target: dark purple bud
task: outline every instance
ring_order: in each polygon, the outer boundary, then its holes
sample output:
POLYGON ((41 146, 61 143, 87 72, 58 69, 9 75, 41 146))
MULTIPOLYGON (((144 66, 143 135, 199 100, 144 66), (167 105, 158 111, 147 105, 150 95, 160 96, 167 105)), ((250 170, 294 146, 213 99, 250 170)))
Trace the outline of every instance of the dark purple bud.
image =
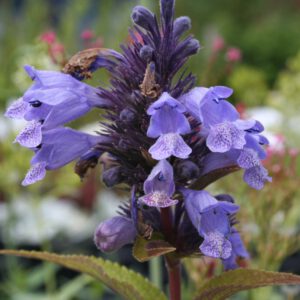
POLYGON ((180 36, 185 32, 191 29, 191 20, 190 18, 186 16, 183 16, 176 19, 175 18, 173 32, 175 37, 179 37, 180 36))
POLYGON ((120 139, 118 145, 118 147, 122 150, 128 150, 128 142, 127 144, 126 140, 122 139, 120 139))
POLYGON ((140 49, 140 50, 139 54, 141 58, 145 61, 150 61, 152 59, 153 51, 154 51, 152 47, 146 45, 144 46, 140 49))
POLYGON ((131 109, 127 108, 126 108, 121 111, 120 116, 121 121, 126 122, 124 123, 129 123, 135 120, 135 114, 131 109))
POLYGON ((137 6, 133 8, 132 15, 131 15, 133 22, 147 30, 148 30, 154 26, 155 22, 155 16, 151 11, 146 8, 142 6, 137 6))
POLYGON ((183 161, 178 164, 176 169, 178 176, 182 179, 188 180, 198 178, 200 173, 199 168, 194 162, 186 160, 187 161, 183 161))
POLYGON ((98 249, 104 252, 110 252, 115 251, 119 249, 125 245, 133 242, 135 238, 136 234, 136 230, 132 220, 128 218, 121 216, 117 216, 110 219, 104 221, 99 224, 95 232, 94 237, 94 242, 98 249))
POLYGON ((220 195, 216 195, 215 198, 219 201, 224 201, 228 202, 233 203, 235 202, 233 197, 227 194, 218 194, 220 195))
POLYGON ((113 167, 104 171, 102 175, 102 180, 107 187, 112 187, 117 184, 121 182, 123 178, 122 177, 121 168, 120 166, 116 166, 114 167, 113 167))
POLYGON ((173 18, 174 12, 174 0, 161 0, 160 2, 161 10, 161 14, 164 21, 165 26, 169 26, 173 18))
POLYGON ((185 48, 183 51, 182 55, 184 56, 193 55, 191 54, 196 54, 200 48, 200 44, 198 40, 196 39, 190 39, 185 48))

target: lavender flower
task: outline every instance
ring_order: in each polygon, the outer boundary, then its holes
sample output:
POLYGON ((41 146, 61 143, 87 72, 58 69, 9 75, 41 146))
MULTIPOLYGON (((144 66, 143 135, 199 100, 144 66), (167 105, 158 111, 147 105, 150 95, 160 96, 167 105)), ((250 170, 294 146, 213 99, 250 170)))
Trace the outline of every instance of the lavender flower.
POLYGON ((191 221, 200 234, 204 239, 204 240, 200 247, 201 252, 205 255, 216 258, 228 259, 231 256, 232 246, 229 238, 231 230, 229 215, 236 213, 239 208, 237 205, 226 201, 218 201, 207 192, 205 191, 196 191, 183 189, 183 193, 185 198, 185 206, 191 221))
MULTIPOLYGON (((244 179, 250 186, 256 189, 262 189, 265 181, 271 181, 267 171, 261 164, 260 160, 264 159, 266 155, 262 145, 268 144, 268 140, 264 136, 260 134, 264 129, 262 125, 257 121, 253 120, 241 120, 238 112, 230 103, 225 100, 233 93, 229 87, 217 86, 210 88, 195 88, 185 95, 181 96, 180 100, 184 102, 189 111, 202 125, 200 134, 206 137, 206 145, 212 153, 223 153, 226 155, 211 155, 210 158, 212 162, 219 165, 228 161, 232 164, 236 164, 245 170, 244 179)), ((205 168, 213 169, 209 161, 207 161, 205 168)))
POLYGON ((34 121, 39 122, 43 130, 48 130, 67 123, 85 114, 94 107, 105 107, 106 102, 97 95, 97 89, 90 86, 77 80, 71 76, 60 72, 48 71, 39 71, 30 66, 25 66, 25 70, 35 83, 25 92, 22 98, 15 102, 7 109, 6 116, 13 118, 23 118, 28 121, 34 121))
POLYGON ((57 169, 65 165, 84 154, 98 143, 104 141, 105 137, 95 136, 83 133, 67 128, 57 128, 44 132, 42 138, 42 145, 39 147, 34 149, 35 154, 31 160, 32 168, 30 169, 22 183, 24 185, 28 185, 42 179, 45 175, 45 170, 57 169))
POLYGON ((143 202, 149 206, 160 207, 166 207, 177 204, 178 201, 170 198, 173 194, 175 190, 175 185, 173 179, 173 169, 171 165, 165 160, 161 160, 152 170, 150 174, 144 183, 144 188, 145 196, 139 198, 139 201, 143 202))
POLYGON ((153 138, 159 137, 155 144, 148 150, 154 159, 159 160, 166 159, 172 155, 183 159, 188 157, 192 150, 184 141, 181 136, 190 132, 190 126, 188 121, 184 115, 185 110, 184 106, 165 92, 161 96, 158 100, 151 105, 147 111, 148 115, 151 115, 150 124, 146 135, 153 138))

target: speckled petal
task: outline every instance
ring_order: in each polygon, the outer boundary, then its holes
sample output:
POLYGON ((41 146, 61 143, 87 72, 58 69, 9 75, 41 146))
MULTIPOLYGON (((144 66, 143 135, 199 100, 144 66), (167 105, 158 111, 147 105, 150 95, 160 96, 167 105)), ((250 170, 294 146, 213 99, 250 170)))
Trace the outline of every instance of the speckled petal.
POLYGON ((209 235, 205 236, 204 240, 200 247, 200 250, 204 255, 215 258, 220 258, 225 259, 229 258, 232 252, 232 246, 229 240, 227 239, 221 234, 217 232, 211 232, 209 235))
POLYGON ((242 168, 247 169, 260 165, 260 160, 257 153, 252 149, 248 148, 243 148, 245 149, 241 150, 240 154, 237 160, 238 165, 242 168))
POLYGON ((22 180, 22 185, 25 186, 29 185, 41 180, 45 177, 46 173, 46 164, 45 162, 41 162, 34 165, 33 165, 26 175, 23 181, 22 180))
POLYGON ((7 109, 5 113, 5 116, 12 119, 22 119, 27 111, 29 107, 29 104, 23 101, 23 98, 18 99, 18 100, 13 102, 7 109))
POLYGON ((176 200, 174 200, 169 197, 168 196, 168 195, 162 192, 154 192, 152 193, 151 193, 139 198, 139 201, 149 206, 156 207, 162 207, 160 208, 167 207, 177 204, 179 202, 176 200))
POLYGON ((188 146, 180 135, 175 133, 170 133, 168 134, 164 134, 159 137, 155 144, 150 147, 149 152, 152 156, 154 159, 159 160, 165 159, 171 156, 172 155, 179 158, 186 159, 192 151, 192 149, 188 146))
POLYGON ((228 151, 233 148, 236 149, 242 149, 246 142, 245 137, 245 131, 239 130, 236 126, 229 122, 224 122, 213 126, 209 132, 206 143, 208 147, 212 152, 216 152, 223 153, 228 151))
POLYGON ((267 181, 271 182, 272 180, 272 178, 268 176, 268 171, 262 166, 256 166, 246 170, 243 177, 244 181, 251 187, 257 190, 261 190, 264 186, 264 183, 267 181))
POLYGON ((27 126, 23 129, 17 137, 16 136, 15 142, 17 142, 24 147, 33 148, 34 148, 41 144, 42 140, 42 133, 41 124, 42 123, 33 121, 34 122, 29 122, 27 126))
POLYGON ((206 143, 209 149, 213 152, 217 152, 222 153, 226 152, 230 150, 232 146, 232 139, 231 135, 230 124, 228 123, 222 123, 216 125, 212 127, 209 133, 207 138, 206 143))

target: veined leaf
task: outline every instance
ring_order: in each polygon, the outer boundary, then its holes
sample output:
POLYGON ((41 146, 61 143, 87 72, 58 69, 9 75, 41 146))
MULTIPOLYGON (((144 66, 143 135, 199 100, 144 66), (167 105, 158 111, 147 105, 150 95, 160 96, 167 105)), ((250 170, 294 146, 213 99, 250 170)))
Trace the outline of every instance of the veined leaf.
POLYGON ((138 261, 143 262, 147 261, 154 257, 166 254, 172 252, 176 250, 176 248, 171 245, 167 242, 161 239, 160 235, 153 234, 151 239, 147 240, 140 236, 137 237, 133 247, 133 255, 138 261))
POLYGON ((194 300, 222 300, 240 291, 242 291, 260 287, 276 285, 300 285, 300 276, 295 275, 288 273, 273 272, 261 270, 249 269, 240 269, 236 270, 225 272, 219 276, 213 278, 206 282, 199 290, 194 300))
POLYGON ((0 250, 0 254, 18 256, 42 260, 55 263, 82 273, 85 273, 101 281, 113 290, 118 293, 123 297, 130 300, 136 299, 145 300, 167 300, 166 296, 146 279, 139 274, 120 265, 103 259, 90 256, 76 255, 60 255, 52 253, 35 251, 13 250, 0 250))

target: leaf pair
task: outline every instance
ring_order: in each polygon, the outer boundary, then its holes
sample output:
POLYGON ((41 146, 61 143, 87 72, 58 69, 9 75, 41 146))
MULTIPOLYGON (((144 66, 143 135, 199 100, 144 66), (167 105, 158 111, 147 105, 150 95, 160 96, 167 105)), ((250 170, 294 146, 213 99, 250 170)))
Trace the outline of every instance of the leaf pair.
MULTIPOLYGON (((96 279, 101 281, 113 290, 121 295, 126 299, 136 300, 166 300, 167 298, 162 292, 139 274, 115 263, 98 258, 88 256, 74 255, 60 255, 46 252, 9 250, 0 250, 0 254, 12 255, 43 260, 55 263, 68 268, 90 275, 96 279)), ((292 274, 284 273, 270 272, 261 270, 245 269, 236 270, 227 272, 208 281, 198 290, 195 300, 222 300, 240 291, 266 286, 287 284, 292 285, 300 284, 300 277, 292 274)))

